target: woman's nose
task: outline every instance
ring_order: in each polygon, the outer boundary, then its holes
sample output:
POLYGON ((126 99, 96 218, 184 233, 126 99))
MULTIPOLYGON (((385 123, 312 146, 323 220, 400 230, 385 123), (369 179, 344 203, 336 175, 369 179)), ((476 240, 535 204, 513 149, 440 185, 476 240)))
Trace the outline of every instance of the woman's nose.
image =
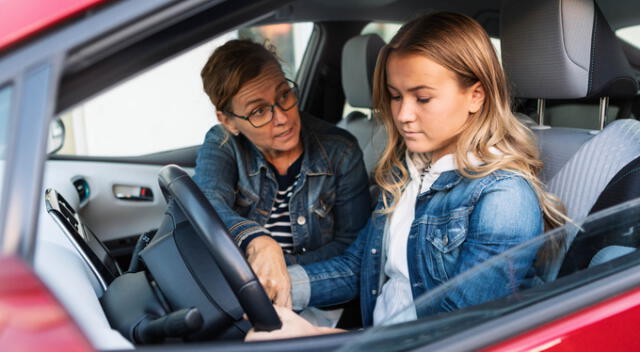
POLYGON ((400 104, 400 105, 397 112, 396 119, 400 122, 404 123, 413 122, 415 119, 415 113, 414 108, 411 104, 404 101, 400 104))
POLYGON ((288 117, 287 112, 283 111, 279 106, 275 105, 274 107, 273 105, 273 120, 274 124, 279 125, 286 124, 288 120, 288 117))

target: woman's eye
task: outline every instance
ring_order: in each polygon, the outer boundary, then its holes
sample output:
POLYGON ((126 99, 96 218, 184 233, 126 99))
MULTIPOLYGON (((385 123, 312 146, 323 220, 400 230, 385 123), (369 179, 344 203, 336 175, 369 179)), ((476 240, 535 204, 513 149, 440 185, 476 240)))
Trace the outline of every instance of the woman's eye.
POLYGON ((417 98, 418 103, 422 103, 423 104, 427 103, 432 99, 430 98, 417 98))
POLYGON ((266 107, 260 107, 253 110, 250 115, 253 116, 260 116, 264 115, 266 111, 266 107))
POLYGON ((403 97, 399 96, 393 96, 393 94, 390 98, 391 100, 396 101, 402 100, 400 99, 403 97))
POLYGON ((285 91, 280 95, 280 100, 283 101, 287 100, 288 97, 290 92, 289 90, 285 91))

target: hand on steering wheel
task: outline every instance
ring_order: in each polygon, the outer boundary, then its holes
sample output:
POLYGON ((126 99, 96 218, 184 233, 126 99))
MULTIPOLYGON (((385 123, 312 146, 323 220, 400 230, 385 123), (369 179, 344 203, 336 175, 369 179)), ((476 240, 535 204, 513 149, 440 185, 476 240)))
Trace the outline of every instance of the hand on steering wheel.
POLYGON ((246 250, 247 260, 252 268, 269 297, 275 305, 292 309, 291 292, 291 282, 287 270, 282 248, 274 239, 269 236, 260 236, 253 239, 247 246, 246 250))
POLYGON ((195 236, 186 236, 184 240, 193 241, 192 245, 204 245, 215 261, 241 306, 256 330, 261 331, 269 331, 281 328, 281 322, 267 295, 239 249, 235 244, 217 213, 200 189, 186 172, 176 165, 168 165, 161 169, 159 176, 159 185, 167 201, 174 200, 196 232, 198 241, 195 236))

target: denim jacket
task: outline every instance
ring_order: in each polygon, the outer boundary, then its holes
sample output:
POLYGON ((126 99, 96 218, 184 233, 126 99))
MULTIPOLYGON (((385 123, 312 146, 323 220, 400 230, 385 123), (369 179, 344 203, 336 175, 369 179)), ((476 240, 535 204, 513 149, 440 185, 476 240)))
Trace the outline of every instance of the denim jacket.
MULTIPOLYGON (((415 215, 408 238, 407 253, 410 283, 418 317, 440 312, 451 311, 508 295, 518 287, 533 264, 538 247, 529 247, 515 258, 498 262, 494 268, 472 278, 468 278, 434 302, 416 302, 417 298, 467 270, 508 249, 535 237, 543 232, 542 213, 535 192, 524 178, 505 171, 498 171, 481 178, 465 178, 456 171, 448 171, 441 174, 428 191, 419 194, 416 202, 415 215)), ((326 306, 348 301, 359 295, 364 326, 371 325, 377 296, 385 282, 383 236, 387 215, 374 212, 366 227, 362 229, 354 243, 340 256, 330 260, 303 266, 295 265, 288 267, 293 286, 292 293, 294 309, 301 309, 307 306, 326 306)), ((383 205, 378 201, 377 210, 383 205)))
MULTIPOLYGON (((370 213, 370 202, 367 177, 361 151, 355 138, 346 131, 307 115, 302 115, 301 138, 304 150, 299 180, 293 190, 289 205, 293 240, 293 254, 285 256, 288 263, 309 263, 330 258, 340 254, 353 242, 359 229, 365 225, 370 213)), ((198 152, 194 179, 219 215, 238 245, 250 235, 265 231, 264 226, 268 221, 278 186, 275 176, 261 152, 245 136, 230 136, 220 124, 209 129, 203 145, 198 152)))

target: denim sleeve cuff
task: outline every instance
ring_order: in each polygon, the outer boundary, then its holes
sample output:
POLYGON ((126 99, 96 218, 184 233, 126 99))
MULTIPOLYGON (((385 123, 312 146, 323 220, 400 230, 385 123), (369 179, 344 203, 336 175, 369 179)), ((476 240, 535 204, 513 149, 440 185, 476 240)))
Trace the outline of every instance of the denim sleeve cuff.
POLYGON ((241 240, 241 241, 239 244, 240 249, 244 252, 246 252, 246 249, 248 245, 253 239, 257 237, 269 235, 266 233, 262 232, 258 232, 250 235, 241 240))
POLYGON ((230 234, 234 237, 234 241, 236 245, 240 247, 243 241, 254 234, 265 233, 265 229, 263 227, 252 221, 242 221, 229 228, 230 234))
POLYGON ((310 281, 308 276, 302 266, 298 265, 287 266, 288 271, 291 281, 292 286, 291 291, 293 310, 296 311, 300 311, 307 307, 309 303, 310 297, 310 281))

